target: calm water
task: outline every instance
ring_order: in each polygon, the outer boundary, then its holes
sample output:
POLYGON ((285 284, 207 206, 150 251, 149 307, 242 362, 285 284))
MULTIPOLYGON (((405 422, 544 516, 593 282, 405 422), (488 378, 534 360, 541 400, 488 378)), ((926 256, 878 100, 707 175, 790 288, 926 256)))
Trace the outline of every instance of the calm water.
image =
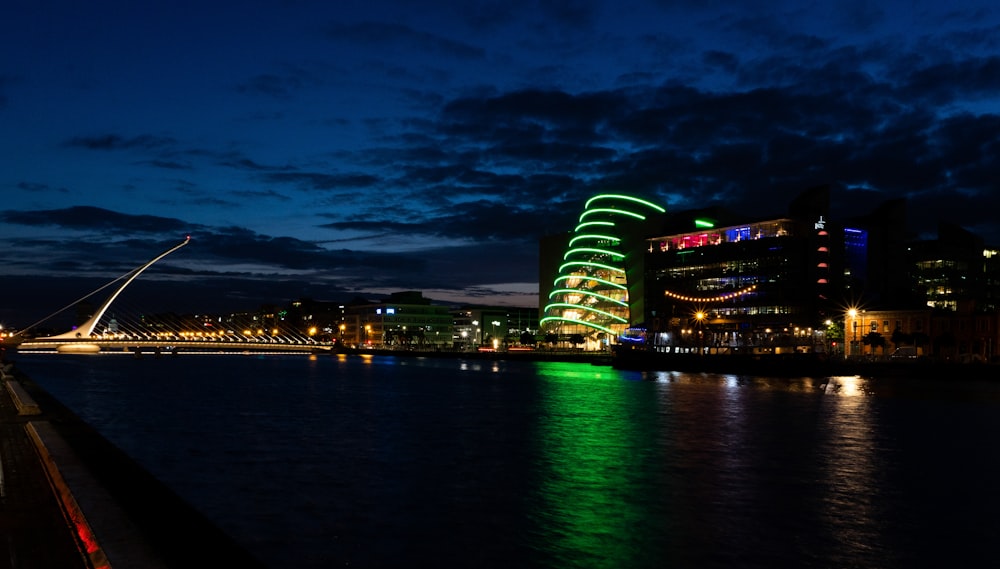
POLYGON ((380 357, 188 355, 169 357, 18 355, 18 366, 274 568, 377 567, 693 567, 987 567, 1000 560, 1000 383, 877 381, 849 378, 791 380, 718 375, 622 372, 605 367, 559 363, 514 363, 380 357))

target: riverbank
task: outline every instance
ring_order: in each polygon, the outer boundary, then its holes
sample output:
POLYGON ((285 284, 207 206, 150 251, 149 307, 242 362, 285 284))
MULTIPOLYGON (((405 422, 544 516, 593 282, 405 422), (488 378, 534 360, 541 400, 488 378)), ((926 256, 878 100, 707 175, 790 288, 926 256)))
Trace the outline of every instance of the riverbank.
POLYGON ((613 353, 551 350, 495 351, 384 350, 375 349, 342 350, 337 353, 386 357, 424 357, 489 360, 532 361, 554 361, 605 365, 627 371, 712 373, 780 377, 820 377, 847 376, 946 379, 957 377, 987 380, 1000 379, 1000 365, 977 363, 968 364, 924 359, 888 360, 851 360, 840 357, 830 358, 817 354, 758 355, 709 354, 669 354, 637 349, 623 349, 613 353))
POLYGON ((341 349, 333 352, 337 354, 404 357, 426 357, 479 360, 543 361, 554 361, 576 363, 590 363, 596 365, 611 365, 613 360, 612 354, 608 352, 596 352, 560 350, 523 350, 477 351, 381 349, 341 349))
POLYGON ((3 363, 4 397, 0 410, 5 442, 3 450, 5 504, 15 500, 24 504, 21 514, 5 525, 10 556, 25 564, 14 566, 105 567, 136 567, 177 568, 227 566, 264 567, 242 547, 38 385, 7 361, 3 363))
POLYGON ((619 351, 614 355, 611 365, 617 369, 643 371, 701 372, 746 375, 789 377, 823 377, 856 375, 870 378, 887 377, 907 377, 929 379, 948 379, 958 377, 966 379, 1000 379, 1000 367, 994 364, 976 363, 967 364, 923 359, 889 360, 851 360, 840 357, 827 357, 817 354, 762 355, 735 355, 669 354, 636 349, 619 351))

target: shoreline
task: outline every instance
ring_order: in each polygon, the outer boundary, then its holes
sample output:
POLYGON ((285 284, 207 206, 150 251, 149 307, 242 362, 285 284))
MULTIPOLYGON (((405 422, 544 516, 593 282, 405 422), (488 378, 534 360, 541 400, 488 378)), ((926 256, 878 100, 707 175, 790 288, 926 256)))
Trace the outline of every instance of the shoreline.
POLYGON ((667 371, 717 373, 743 375, 789 377, 793 376, 810 377, 858 376, 880 378, 947 379, 954 378, 992 380, 1000 378, 1000 365, 984 363, 962 363, 921 359, 897 360, 848 360, 841 357, 828 358, 815 354, 763 355, 724 355, 668 354, 639 350, 622 350, 616 353, 612 366, 617 369, 639 371, 667 371))
MULTIPOLYGON (((917 358, 904 360, 849 360, 842 357, 827 358, 820 354, 753 355, 749 354, 670 354, 638 349, 620 349, 613 352, 597 352, 549 350, 460 351, 450 350, 329 348, 324 347, 308 352, 297 352, 301 355, 460 359, 483 361, 562 362, 607 366, 624 371, 658 372, 712 373, 752 376, 789 377, 822 377, 847 376, 950 379, 958 377, 977 380, 1000 380, 1000 365, 980 362, 964 363, 917 358)), ((263 350, 173 350, 162 352, 99 352, 137 357, 175 357, 179 355, 220 354, 244 355, 289 354, 296 352, 268 352, 263 350)))
MULTIPOLYGON (((113 565, 173 568, 196 566, 233 564, 248 568, 265 567, 248 550, 67 407, 18 368, 13 358, 3 357, 4 380, 16 385, 19 398, 34 404, 30 417, 24 419, 24 435, 33 441, 35 460, 40 460, 49 480, 44 489, 61 505, 66 524, 65 536, 74 536, 80 548, 80 564, 88 567, 113 565)), ((39 502, 47 498, 39 496, 33 499, 39 502)))
POLYGON ((515 352, 462 352, 406 350, 363 350, 333 350, 333 354, 409 357, 432 357, 462 359, 523 361, 556 361, 608 366, 623 371, 658 372, 713 373, 749 376, 792 377, 819 377, 858 376, 876 378, 951 379, 1000 380, 1000 365, 983 363, 964 363, 915 359, 897 361, 881 360, 849 360, 841 358, 824 358, 814 354, 767 355, 731 355, 665 354, 641 350, 619 350, 614 353, 600 352, 519 351, 515 352))

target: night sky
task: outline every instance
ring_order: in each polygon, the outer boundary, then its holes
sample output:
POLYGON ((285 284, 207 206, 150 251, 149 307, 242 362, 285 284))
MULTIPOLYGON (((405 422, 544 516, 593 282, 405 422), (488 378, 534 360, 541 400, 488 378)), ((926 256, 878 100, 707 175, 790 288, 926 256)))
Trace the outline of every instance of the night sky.
POLYGON ((340 299, 413 289, 440 301, 536 306, 539 236, 572 229, 585 200, 598 191, 643 195, 674 210, 724 205, 755 215, 783 214, 791 198, 812 185, 831 184, 836 215, 866 213, 885 200, 906 196, 913 236, 934 236, 938 221, 955 222, 1000 245, 1000 9, 993 1, 803 2, 725 0, 673 1, 226 1, 102 2, 9 0, 0 19, 0 292, 0 323, 24 325, 61 307, 191 235, 192 242, 141 277, 144 310, 213 311, 255 307, 264 300, 340 299))

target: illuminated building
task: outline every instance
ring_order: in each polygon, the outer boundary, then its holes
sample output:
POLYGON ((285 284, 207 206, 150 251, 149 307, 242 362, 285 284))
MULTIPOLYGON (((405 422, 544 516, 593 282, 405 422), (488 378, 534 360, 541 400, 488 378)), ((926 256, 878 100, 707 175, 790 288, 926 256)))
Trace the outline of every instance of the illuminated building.
POLYGON ((928 307, 945 311, 957 311, 963 303, 977 302, 982 308, 997 309, 989 284, 994 272, 988 269, 994 265, 992 261, 995 253, 985 247, 983 239, 953 224, 941 223, 938 229, 938 238, 934 240, 925 240, 912 243, 909 248, 909 255, 914 274, 915 285, 923 303, 928 307))
MULTIPOLYGON (((643 316, 643 257, 640 236, 649 224, 658 222, 664 208, 646 200, 622 194, 600 194, 588 199, 572 234, 561 237, 555 242, 564 246, 557 268, 541 269, 542 280, 552 284, 543 301, 542 317, 539 322, 545 335, 574 343, 578 339, 592 349, 613 343, 643 316)), ((551 243, 548 254, 543 250, 542 259, 551 258, 551 243)))
POLYGON ((453 347, 460 350, 474 350, 482 348, 499 350, 508 349, 514 346, 534 344, 538 331, 538 311, 533 308, 498 306, 464 306, 451 312, 453 319, 453 347))
POLYGON ((646 271, 647 275, 649 344, 667 350, 672 346, 716 352, 748 350, 773 352, 814 351, 825 344, 823 323, 832 317, 839 321, 846 295, 872 302, 907 279, 904 265, 891 279, 874 267, 885 267, 888 253, 873 248, 873 244, 887 243, 885 236, 903 232, 893 225, 899 218, 883 213, 843 224, 830 222, 828 187, 819 187, 804 192, 789 205, 786 214, 755 219, 718 208, 688 211, 668 216, 664 234, 647 239, 646 271))
POLYGON ((856 324, 862 339, 870 335, 886 343, 881 347, 859 341, 856 354, 866 356, 892 355, 898 350, 908 349, 915 357, 927 357, 937 360, 965 362, 996 362, 1000 348, 1000 293, 1000 271, 998 249, 986 246, 982 238, 954 224, 939 223, 937 238, 915 241, 907 244, 907 258, 915 301, 910 309, 890 309, 884 306, 873 306, 861 312, 854 323, 845 319, 845 330, 856 324))
POLYGON ((434 305, 417 291, 406 291, 392 294, 381 302, 357 301, 345 304, 343 332, 344 344, 373 348, 434 348, 451 347, 453 342, 453 317, 447 306, 434 305))

